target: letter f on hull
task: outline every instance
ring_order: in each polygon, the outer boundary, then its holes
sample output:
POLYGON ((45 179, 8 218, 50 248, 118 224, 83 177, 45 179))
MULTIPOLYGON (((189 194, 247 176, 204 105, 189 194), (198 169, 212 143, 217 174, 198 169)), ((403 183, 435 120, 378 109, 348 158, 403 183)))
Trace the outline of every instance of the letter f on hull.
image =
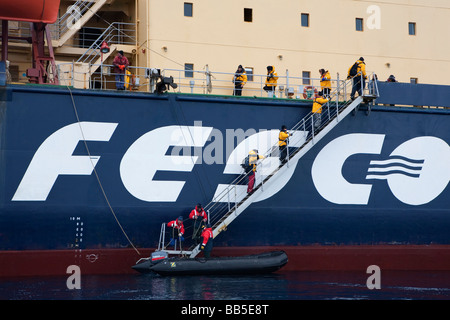
POLYGON ((56 180, 59 175, 91 175, 95 166, 100 158, 100 156, 74 156, 72 155, 76 147, 80 140, 93 141, 109 141, 118 124, 114 123, 86 122, 82 122, 69 125, 62 128, 50 135, 41 145, 36 152, 17 190, 11 201, 45 201, 47 198, 56 180))

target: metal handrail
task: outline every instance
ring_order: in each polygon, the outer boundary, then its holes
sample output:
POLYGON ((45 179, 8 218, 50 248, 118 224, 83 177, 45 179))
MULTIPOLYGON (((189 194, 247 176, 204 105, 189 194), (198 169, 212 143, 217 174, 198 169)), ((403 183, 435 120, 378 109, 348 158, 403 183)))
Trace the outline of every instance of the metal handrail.
POLYGON ((78 0, 72 5, 67 9, 71 8, 75 11, 67 10, 53 25, 55 29, 51 31, 54 37, 54 41, 58 39, 64 34, 72 27, 72 23, 68 23, 75 19, 77 20, 81 18, 95 3, 95 1, 78 0), (74 11, 76 14, 75 16, 73 13, 74 11))
POLYGON ((114 22, 108 26, 105 30, 92 44, 85 52, 77 61, 78 62, 86 63, 90 64, 94 61, 101 55, 100 50, 103 41, 106 41, 109 45, 114 44, 124 44, 120 41, 115 41, 115 38, 126 37, 132 40, 134 45, 136 42, 136 38, 130 35, 125 33, 121 27, 122 26, 135 26, 135 24, 131 23, 114 22), (117 31, 117 34, 114 33, 117 31))
MULTIPOLYGON (((192 93, 209 94, 208 88, 212 85, 214 94, 232 95, 234 87, 233 81, 234 73, 209 71, 188 71, 193 73, 193 78, 183 76, 187 70, 175 69, 164 69, 160 72, 162 76, 172 76, 175 82, 178 86, 175 91, 179 93, 192 93)), ((288 69, 285 75, 279 75, 278 84, 276 92, 278 98, 311 100, 320 89, 320 78, 307 78, 288 75, 288 69), (287 96, 289 89, 294 89, 295 97, 287 96), (309 85, 301 84, 308 81, 309 85)), ((61 67, 71 65, 70 69, 75 72, 60 75, 60 79, 70 83, 77 84, 77 78, 85 82, 93 79, 94 71, 101 67, 113 67, 107 64, 89 63, 100 55, 99 50, 103 37, 99 37, 97 41, 93 43, 83 56, 79 58, 77 62, 84 62, 89 66, 82 76, 74 77, 77 72, 73 62, 57 64, 61 67)), ((266 93, 263 89, 267 75, 257 74, 253 74, 253 82, 248 82, 244 89, 243 96, 254 96, 265 97, 266 93)), ((139 82, 138 86, 140 90, 151 91, 149 84, 148 73, 149 68, 131 66, 127 67, 139 82)), ((338 87, 342 86, 343 80, 339 80, 339 73, 336 78, 330 80, 332 84, 332 92, 338 87)), ((113 28, 112 26, 107 32, 104 32, 104 36, 108 35, 113 28)), ((344 95, 340 95, 339 100, 344 102, 344 95)), ((114 79, 109 79, 110 84, 114 82, 114 79)), ((102 85, 102 89, 106 87, 102 85)))
MULTIPOLYGON (((308 143, 310 139, 314 139, 315 134, 321 130, 336 117, 338 117, 341 111, 351 104, 352 100, 339 103, 339 97, 347 91, 347 87, 352 87, 352 78, 345 81, 331 93, 329 101, 322 108, 327 110, 328 119, 321 124, 318 128, 314 128, 314 118, 312 112, 308 113, 305 117, 295 124, 290 131, 293 132, 301 130, 305 135, 305 143, 293 153, 287 155, 287 165, 289 165, 289 161, 302 147, 308 143)), ((231 182, 225 190, 224 190, 209 203, 204 207, 209 213, 211 217, 210 223, 215 225, 213 227, 214 230, 219 227, 225 215, 235 212, 241 200, 238 201, 238 192, 237 188, 246 178, 249 174, 243 174, 231 182), (233 203, 230 198, 230 193, 235 198, 233 203), (226 197, 228 201, 223 202, 226 197)), ((368 95, 378 97, 379 93, 376 81, 373 81, 375 75, 372 75, 371 83, 374 85, 368 89, 362 88, 363 96, 368 95)), ((263 187, 264 183, 279 170, 280 166, 261 179, 260 183, 254 186, 255 191, 258 187, 263 187)), ((261 165, 268 159, 274 149, 278 149, 278 142, 268 149, 264 154, 265 158, 260 161, 261 165)), ((241 193, 239 199, 245 198, 241 193)), ((362 82, 362 74, 361 79, 362 82)))

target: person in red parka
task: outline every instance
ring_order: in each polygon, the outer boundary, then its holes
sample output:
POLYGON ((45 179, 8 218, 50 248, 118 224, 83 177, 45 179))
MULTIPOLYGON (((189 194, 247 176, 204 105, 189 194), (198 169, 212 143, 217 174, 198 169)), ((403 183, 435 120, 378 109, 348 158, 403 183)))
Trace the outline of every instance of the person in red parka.
POLYGON ((205 211, 200 203, 198 203, 194 209, 191 212, 189 216, 190 219, 194 220, 192 240, 197 244, 198 244, 200 240, 200 236, 202 228, 204 227, 208 219, 207 215, 205 211))
POLYGON ((120 50, 117 55, 114 59, 113 61, 114 69, 116 84, 116 89, 119 90, 124 90, 125 88, 125 77, 126 69, 129 65, 129 61, 128 61, 127 57, 125 57, 123 52, 124 51, 120 50))
POLYGON ((190 219, 198 220, 199 218, 204 221, 206 222, 207 220, 207 215, 202 206, 199 202, 194 209, 191 212, 189 216, 190 219))
POLYGON ((167 224, 168 227, 172 227, 172 237, 170 241, 169 245, 174 245, 177 238, 178 237, 180 241, 184 241, 184 237, 183 236, 185 231, 183 222, 183 218, 184 217, 180 216, 175 220, 171 221, 167 224))
POLYGON ((204 228, 202 233, 201 236, 203 239, 202 244, 201 242, 200 250, 204 252, 204 257, 206 258, 210 258, 210 256, 213 246, 213 234, 212 229, 210 224, 208 223, 206 227, 207 228, 204 228))

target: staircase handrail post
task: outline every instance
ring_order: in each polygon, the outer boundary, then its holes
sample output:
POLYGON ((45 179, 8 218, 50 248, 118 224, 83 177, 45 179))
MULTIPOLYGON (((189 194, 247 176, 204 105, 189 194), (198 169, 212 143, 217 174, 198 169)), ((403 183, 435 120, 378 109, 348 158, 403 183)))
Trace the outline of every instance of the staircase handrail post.
POLYGON ((237 194, 236 185, 232 186, 234 187, 235 203, 235 207, 234 205, 235 209, 234 208, 235 212, 236 214, 237 206, 237 194))
POLYGON ((336 102, 336 109, 340 108, 339 107, 339 101, 340 97, 341 85, 339 75, 339 73, 337 73, 337 85, 338 83, 337 87, 336 102))
POLYGON ((289 169, 289 164, 290 158, 288 144, 286 144, 286 148, 287 158, 287 166, 289 169))

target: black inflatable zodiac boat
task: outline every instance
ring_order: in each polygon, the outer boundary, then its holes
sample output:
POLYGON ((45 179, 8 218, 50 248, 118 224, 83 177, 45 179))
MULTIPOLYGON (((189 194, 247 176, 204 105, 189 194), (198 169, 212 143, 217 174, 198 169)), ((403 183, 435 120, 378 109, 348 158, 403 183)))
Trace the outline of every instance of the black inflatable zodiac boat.
POLYGON ((207 259, 203 258, 185 258, 179 257, 167 258, 163 258, 156 260, 149 259, 138 263, 131 268, 142 273, 147 273, 154 272, 162 276, 177 275, 221 275, 244 274, 258 274, 274 272, 283 267, 288 261, 287 254, 283 251, 273 251, 259 254, 235 257, 219 257, 207 259))

